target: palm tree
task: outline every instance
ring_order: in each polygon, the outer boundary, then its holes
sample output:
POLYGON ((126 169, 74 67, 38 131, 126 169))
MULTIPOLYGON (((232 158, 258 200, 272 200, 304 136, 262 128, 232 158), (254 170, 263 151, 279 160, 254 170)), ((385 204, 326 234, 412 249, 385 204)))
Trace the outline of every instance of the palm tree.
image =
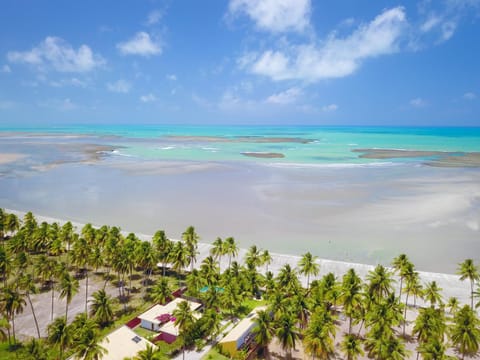
POLYGON ((246 255, 245 258, 245 264, 249 264, 256 268, 256 267, 260 266, 261 262, 261 254, 259 250, 256 245, 252 245, 248 250, 246 255))
POLYGON ((312 355, 313 358, 318 357, 321 359, 330 359, 335 357, 335 350, 334 341, 336 333, 335 319, 327 308, 323 305, 316 308, 313 314, 310 322, 305 332, 303 340, 306 352, 312 355))
POLYGON ((134 360, 155 360, 160 359, 160 353, 156 347, 150 346, 148 343, 146 349, 139 352, 138 353, 133 359, 134 360))
POLYGON ((460 280, 462 281, 469 278, 471 290, 470 296, 471 298, 471 307, 473 310, 474 283, 480 279, 480 274, 477 266, 475 266, 473 260, 471 259, 466 259, 465 261, 460 264, 456 274, 460 275, 460 280))
POLYGON ((105 326, 113 321, 114 316, 112 302, 111 297, 106 293, 104 289, 100 289, 92 294, 93 299, 91 301, 90 315, 93 316, 96 321, 101 327, 105 327, 105 326))
POLYGON ((392 266, 395 271, 399 273, 400 279, 399 298, 401 298, 402 291, 403 281, 407 273, 410 269, 411 267, 413 270, 413 265, 408 258, 406 254, 400 254, 400 255, 394 258, 392 262, 392 266))
POLYGON ((107 350, 99 344, 101 339, 98 330, 97 325, 90 320, 85 319, 83 326, 76 329, 77 335, 75 338, 75 345, 77 352, 75 356, 76 359, 89 360, 100 360, 107 352, 107 350))
POLYGON ((20 224, 18 217, 14 214, 12 213, 8 213, 10 214, 7 214, 4 220, 3 227, 3 231, 4 233, 9 232, 11 237, 19 228, 20 224))
POLYGON ((78 293, 79 289, 79 281, 68 272, 66 270, 61 276, 59 287, 58 291, 60 292, 60 299, 65 299, 66 303, 65 312, 65 318, 68 322, 68 308, 74 296, 78 293))
POLYGON ((44 360, 48 360, 48 349, 47 349, 45 344, 42 340, 38 340, 34 338, 33 338, 28 342, 26 343, 23 350, 24 350, 26 360, 27 359, 44 360))
POLYGON ((166 263, 170 257, 169 254, 172 247, 172 243, 167 237, 163 230, 159 230, 154 234, 153 239, 153 243, 158 254, 159 258, 162 263, 162 273, 165 277, 166 263))
POLYGON ((262 261, 262 265, 264 265, 266 266, 265 271, 265 273, 268 273, 268 267, 271 263, 272 262, 272 258, 268 250, 264 250, 261 256, 262 261))
POLYGON ((154 303, 164 304, 168 299, 172 297, 172 290, 169 284, 169 282, 167 278, 161 277, 156 284, 152 287, 150 295, 154 303))
POLYGON ((170 252, 170 256, 169 261, 172 265, 173 269, 178 273, 182 273, 182 272, 189 262, 186 245, 185 247, 183 243, 179 241, 174 244, 172 251, 170 252))
POLYGON ((63 355, 66 348, 71 344, 72 340, 72 333, 70 329, 67 325, 66 318, 62 317, 58 317, 49 325, 47 329, 48 337, 48 341, 53 344, 58 346, 60 351, 60 359, 63 359, 63 355))
POLYGON ((182 235, 182 239, 183 241, 184 239, 187 250, 187 256, 189 260, 190 264, 190 271, 194 270, 193 269, 194 264, 196 260, 198 241, 200 239, 199 235, 195 232, 195 230, 193 226, 189 226, 182 235))
POLYGON ((0 247, 0 273, 3 279, 3 287, 6 287, 9 273, 11 269, 11 260, 10 255, 4 247, 2 247, 4 246, 0 247))
POLYGON ((5 288, 4 287, 2 297, 0 300, 0 304, 2 304, 2 307, 5 312, 7 319, 12 322, 13 340, 14 345, 16 344, 15 331, 15 315, 23 312, 24 307, 26 303, 22 296, 20 292, 12 286, 9 286, 5 288))
POLYGON ((287 358, 291 359, 291 350, 295 348, 296 342, 299 338, 299 331, 295 326, 296 321, 295 317, 291 314, 287 312, 280 317, 276 327, 276 336, 281 344, 282 348, 287 354, 287 358))
POLYGON ((234 238, 233 237, 229 237, 225 239, 224 244, 224 254, 229 256, 229 264, 228 269, 231 265, 231 261, 232 257, 237 257, 238 253, 239 250, 234 238))
POLYGON ((203 313, 202 320, 202 328, 203 332, 209 336, 212 343, 221 330, 221 317, 219 313, 214 309, 208 309, 203 313))
POLYGON ((460 307, 458 299, 455 297, 450 297, 447 302, 446 306, 449 310, 450 314, 454 315, 459 308, 460 307))
POLYGON ((223 240, 219 237, 218 236, 212 244, 212 248, 210 250, 210 255, 212 255, 216 261, 217 259, 218 261, 219 269, 221 269, 221 258, 224 254, 224 244, 223 240))
POLYGON ((291 267, 287 262, 280 270, 277 276, 277 281, 280 289, 284 291, 288 294, 296 293, 300 286, 298 278, 295 270, 291 268, 291 267))
POLYGON ((392 275, 385 267, 381 265, 377 265, 374 270, 370 271, 367 275, 367 291, 373 298, 377 302, 391 293, 393 288, 393 282, 392 275))
POLYGON ((455 359, 447 355, 446 354, 447 349, 445 345, 442 341, 435 337, 426 342, 421 344, 418 348, 419 354, 421 354, 423 360, 444 360, 455 359))
POLYGON ((309 289, 310 277, 311 275, 315 276, 319 274, 319 264, 315 261, 317 261, 318 257, 314 256, 309 252, 308 252, 303 255, 298 264, 299 269, 299 273, 307 276, 307 289, 309 289))
POLYGON ((362 304, 363 296, 361 290, 362 283, 360 277, 358 276, 353 268, 350 268, 347 272, 343 277, 341 289, 340 300, 343 305, 345 315, 349 317, 349 329, 348 334, 351 334, 352 326, 352 321, 353 317, 357 310, 362 304))
POLYGON ((91 224, 86 224, 82 230, 83 235, 84 233, 88 237, 81 237, 77 238, 73 245, 73 249, 72 253, 73 257, 73 261, 76 266, 83 269, 85 272, 85 313, 88 314, 88 298, 89 276, 89 268, 91 257, 93 242, 95 237, 94 233, 92 234, 95 230, 91 228, 91 224))
POLYGON ((152 245, 149 241, 142 241, 137 248, 136 254, 137 258, 137 262, 140 267, 142 267, 146 275, 144 282, 145 288, 148 284, 151 273, 157 262, 157 258, 156 253, 152 245))
POLYGON ((467 304, 458 311, 454 317, 453 324, 451 331, 450 337, 453 344, 462 356, 462 360, 467 356, 475 357, 479 350, 480 336, 480 321, 474 311, 467 304))
POLYGON ((274 332, 274 326, 270 312, 265 310, 259 310, 256 315, 255 324, 252 330, 252 334, 256 343, 263 349, 264 358, 268 358, 268 346, 273 338, 274 332))
POLYGON ((359 356, 363 356, 364 352, 362 348, 362 343, 360 338, 353 334, 346 334, 344 337, 342 342, 340 346, 343 353, 345 355, 347 360, 356 360, 359 356))
POLYGON ((34 321, 36 328, 38 338, 40 339, 40 332, 38 322, 33 304, 31 300, 30 294, 37 294, 38 292, 35 282, 31 274, 25 274, 21 275, 18 281, 19 288, 24 291, 25 295, 26 296, 30 306, 34 320, 34 321))
MULTIPOLYGON (((173 311, 173 315, 175 318, 175 324, 179 330, 179 336, 184 337, 192 327, 194 323, 195 319, 189 304, 187 301, 181 301, 177 306, 177 308, 173 311)), ((185 357, 185 343, 182 347, 183 360, 185 357)))
POLYGON ((439 303, 440 304, 442 303, 442 299, 441 292, 443 289, 438 287, 436 281, 432 281, 428 283, 427 284, 424 291, 424 298, 429 302, 430 302, 431 307, 435 307, 435 304, 439 303))

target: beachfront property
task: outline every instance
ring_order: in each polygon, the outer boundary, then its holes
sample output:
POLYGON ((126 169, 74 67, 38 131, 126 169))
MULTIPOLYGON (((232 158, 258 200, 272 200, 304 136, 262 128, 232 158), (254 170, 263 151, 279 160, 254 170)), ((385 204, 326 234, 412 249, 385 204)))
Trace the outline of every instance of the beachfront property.
MULTIPOLYGON (((155 349, 158 347, 144 338, 139 336, 127 326, 122 326, 112 332, 103 339, 100 345, 107 351, 101 358, 103 360, 121 360, 134 357, 141 351, 146 350, 148 346, 149 346, 155 349)), ((73 359, 76 357, 74 356, 68 359, 73 359)))
POLYGON ((239 351, 246 349, 252 344, 253 340, 253 336, 252 331, 255 325, 256 316, 258 311, 267 309, 264 305, 256 308, 251 312, 234 327, 219 343, 219 346, 222 348, 223 352, 228 354, 232 357, 236 356, 239 351))
POLYGON ((181 302, 186 301, 189 305, 196 318, 201 316, 195 311, 199 310, 202 304, 181 298, 176 298, 165 305, 155 305, 138 317, 140 320, 140 326, 149 330, 161 333, 157 339, 167 341, 165 342, 172 343, 178 335, 178 331, 173 314, 174 311, 181 302))

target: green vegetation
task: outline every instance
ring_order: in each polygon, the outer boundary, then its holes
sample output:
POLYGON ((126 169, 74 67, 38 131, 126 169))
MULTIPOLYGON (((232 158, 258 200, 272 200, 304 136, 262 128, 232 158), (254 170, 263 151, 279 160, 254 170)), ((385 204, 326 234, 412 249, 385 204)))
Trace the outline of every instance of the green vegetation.
MULTIPOLYGON (((186 350, 211 344, 224 332, 229 322, 244 317, 259 305, 267 308, 258 313, 251 338, 257 345, 257 357, 267 357, 273 338, 287 357, 300 345, 308 356, 321 359, 356 359, 364 354, 375 360, 405 359, 411 357, 427 359, 446 359, 455 352, 461 359, 478 356, 480 343, 480 321, 474 308, 474 300, 480 293, 475 287, 480 278, 477 266, 469 259, 459 265, 460 280, 469 280, 471 303, 465 306, 452 297, 446 305, 436 281, 422 284, 418 273, 406 255, 402 254, 393 260, 391 269, 378 265, 362 280, 352 268, 339 278, 332 273, 321 276, 316 256, 306 252, 295 268, 286 263, 276 275, 267 269, 272 260, 268 251, 251 246, 242 264, 237 260, 238 248, 234 238, 216 239, 209 255, 196 266, 199 236, 193 227, 188 227, 178 242, 169 240, 164 231, 157 231, 151 242, 138 239, 134 234, 122 235, 119 228, 103 226, 97 229, 88 223, 77 233, 71 224, 38 224, 33 214, 27 213, 22 220, 0 209, 0 359, 64 359, 73 354, 92 358, 99 357, 106 351, 99 345, 104 335, 124 324, 155 303, 166 303, 173 297, 172 293, 179 285, 188 287, 187 295, 198 298, 205 306, 200 318, 194 315, 185 301, 173 312, 180 334, 175 344, 158 343, 159 350, 147 349, 137 358, 168 358, 186 350), (48 294, 49 313, 48 337, 41 338, 33 299, 39 293, 48 294), (36 329, 36 338, 22 342, 18 341, 16 319, 27 307, 32 311, 32 324, 36 329), (74 299, 81 299, 83 312, 77 313, 73 322, 67 323, 70 305, 74 299), (53 319, 57 298, 64 298, 67 304, 64 315, 53 319), (407 317, 407 308, 416 309, 417 317, 409 323, 407 317), (426 306, 418 308, 411 307, 419 298, 423 299, 426 306), (220 272, 221 258, 228 259, 228 266, 220 272), (407 342, 412 342, 416 352, 407 351, 407 342), (93 292, 91 284, 101 285, 99 290, 93 292), (85 285, 80 293, 79 280, 85 285)), ((215 347, 204 359, 226 359, 215 347)), ((151 339, 153 332, 138 328, 136 333, 151 339)), ((242 358, 256 347, 246 347, 237 357, 242 358)))

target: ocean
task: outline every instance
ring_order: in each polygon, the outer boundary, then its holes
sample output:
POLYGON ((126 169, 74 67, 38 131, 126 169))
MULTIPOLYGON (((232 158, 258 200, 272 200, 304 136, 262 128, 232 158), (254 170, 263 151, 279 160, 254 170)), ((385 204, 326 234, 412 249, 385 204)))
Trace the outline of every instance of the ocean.
MULTIPOLYGON (((78 125, 80 126, 18 128, 12 127, 0 127, 0 132, 39 133, 54 135, 86 135, 100 138, 109 144, 125 146, 115 154, 148 159, 206 161, 240 161, 273 162, 268 158, 259 158, 245 157, 244 153, 273 153, 285 155, 281 158, 275 158, 275 163, 292 164, 361 164, 411 162, 412 158, 397 158, 379 162, 375 159, 360 158, 354 149, 389 149, 458 152, 480 152, 480 128, 466 127, 345 127, 304 126, 202 126, 144 125, 78 125), (263 138, 288 138, 299 141, 270 142, 230 141, 238 137, 263 138), (214 141, 220 139, 226 141, 214 141)), ((414 160, 425 160, 425 157, 418 156, 414 160)))
POLYGON ((171 238, 179 238, 187 226, 194 225, 204 242, 211 242, 217 237, 233 236, 243 248, 254 244, 273 252, 299 254, 309 251, 320 257, 352 262, 388 264, 393 257, 403 252, 407 253, 421 270, 454 273, 458 263, 468 257, 480 258, 480 128, 265 126, 82 125, 55 127, 0 127, 0 207, 35 212, 42 215, 96 224, 119 225, 125 230, 150 234, 163 228, 171 238))

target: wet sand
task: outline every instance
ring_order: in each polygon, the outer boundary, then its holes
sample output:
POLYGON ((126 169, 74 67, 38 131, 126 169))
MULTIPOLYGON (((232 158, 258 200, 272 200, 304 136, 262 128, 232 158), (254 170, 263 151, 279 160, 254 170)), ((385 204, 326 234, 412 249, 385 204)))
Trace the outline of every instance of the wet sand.
POLYGON ((234 236, 242 248, 255 244, 273 252, 299 255, 309 250, 320 257, 350 262, 372 264, 380 262, 387 265, 394 256, 406 252, 420 270, 454 273, 458 263, 469 257, 479 260, 480 248, 478 237, 480 226, 480 171, 470 169, 399 166, 384 167, 330 168, 277 167, 256 164, 189 162, 140 162, 135 159, 108 158, 89 165, 79 163, 65 164, 49 170, 23 176, 0 178, 0 206, 84 222, 95 221, 97 225, 110 224, 141 233, 152 233, 163 228, 171 238, 178 238, 189 225, 195 226, 203 241, 209 242, 218 237, 234 236))
POLYGON ((280 153, 267 153, 249 152, 244 152, 241 154, 248 157, 263 158, 284 158, 285 156, 284 154, 280 153))
POLYGON ((444 167, 480 167, 480 152, 452 152, 430 151, 407 150, 389 149, 354 149, 353 152, 360 153, 359 158, 372 159, 383 159, 381 160, 389 159, 412 158, 432 158, 422 163, 429 166, 444 167))
POLYGON ((17 161, 26 157, 28 155, 16 153, 0 153, 0 165, 12 163, 17 161))

